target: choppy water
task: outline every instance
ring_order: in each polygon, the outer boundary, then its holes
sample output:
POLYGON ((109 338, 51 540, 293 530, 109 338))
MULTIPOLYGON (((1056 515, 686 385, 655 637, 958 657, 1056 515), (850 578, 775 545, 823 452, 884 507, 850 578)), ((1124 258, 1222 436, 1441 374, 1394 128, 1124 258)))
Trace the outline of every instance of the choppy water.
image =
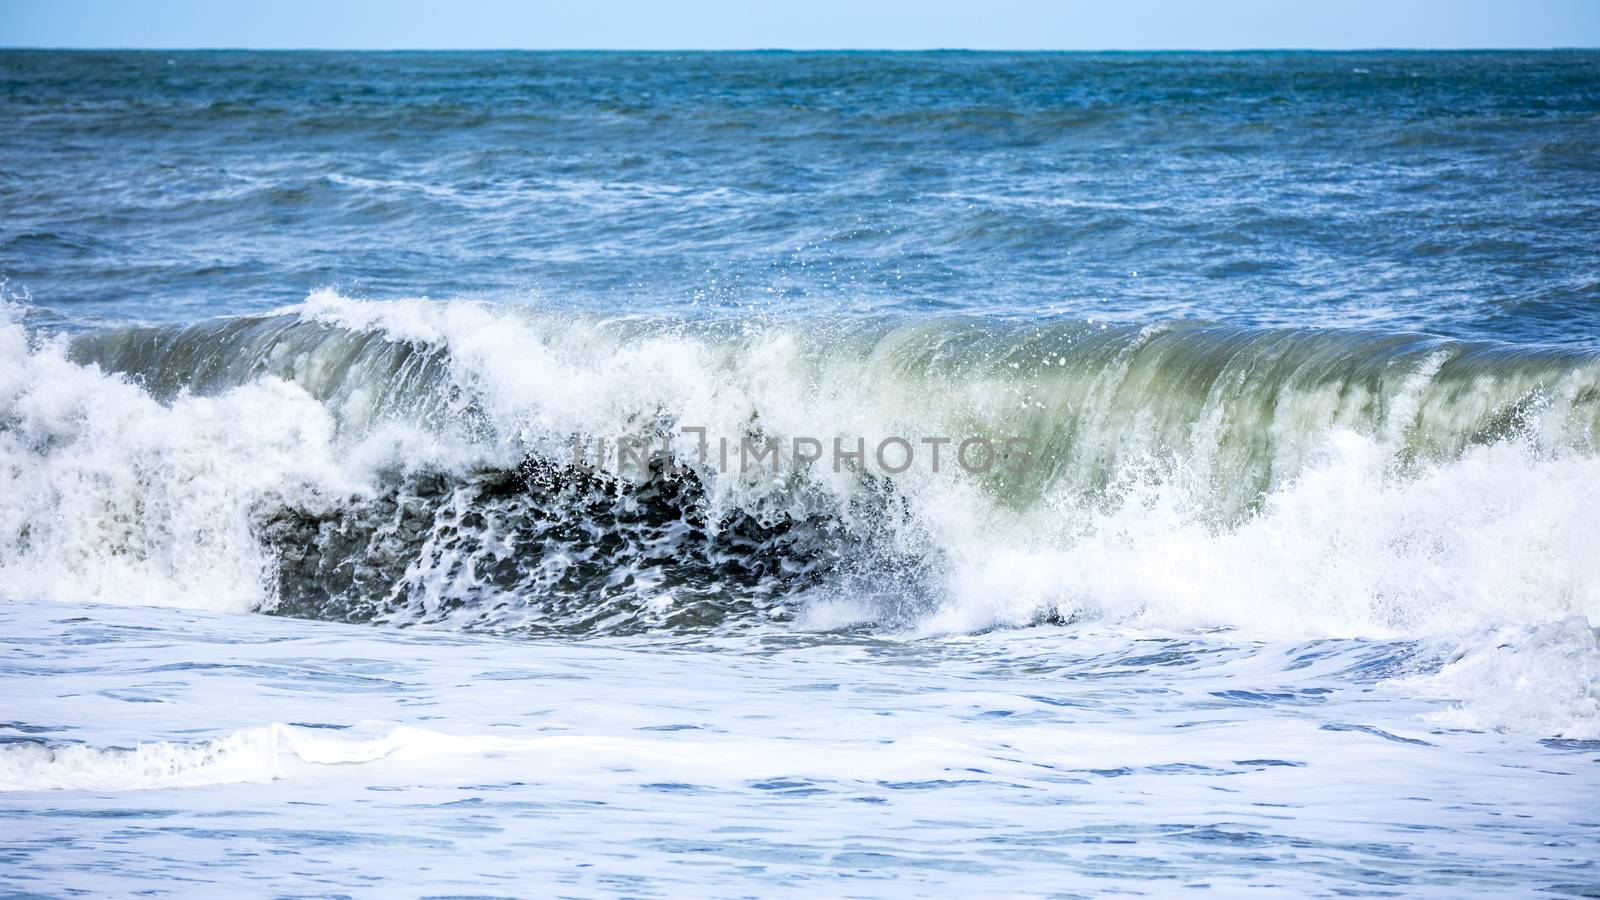
POLYGON ((1317 894, 1600 891, 1600 455, 1600 57, 1595 54, 83 54, 0 51, 0 268, 8 301, 0 322, 1 882, 13 890, 439 894, 1164 893, 1185 885, 1317 894), (821 462, 748 470, 658 449, 688 427, 736 447, 862 441, 866 472, 821 462), (992 467, 935 466, 926 453, 942 438, 1002 447, 992 467), (897 439, 920 452, 902 471, 869 454, 897 439), (615 449, 622 440, 658 448, 631 470, 615 449), (598 469, 572 448, 612 445, 598 469))

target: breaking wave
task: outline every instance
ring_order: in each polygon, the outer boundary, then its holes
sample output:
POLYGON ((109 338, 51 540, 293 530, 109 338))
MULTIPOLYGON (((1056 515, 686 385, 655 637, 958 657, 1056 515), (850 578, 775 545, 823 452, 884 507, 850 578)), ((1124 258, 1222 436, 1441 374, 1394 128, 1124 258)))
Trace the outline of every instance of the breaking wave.
POLYGON ((1233 628, 1252 635, 1425 635, 1600 615, 1600 358, 1589 352, 1346 330, 1262 330, 1178 322, 1140 328, 1091 322, 682 320, 589 315, 465 302, 359 301, 319 291, 301 305, 263 315, 50 336, 5 323, 0 331, 0 595, 86 601, 149 603, 453 628, 581 634, 738 628, 780 620, 807 626, 963 631, 1043 621, 1095 620, 1161 628, 1233 628), (863 442, 1022 438, 1032 464, 977 471, 918 463, 893 473, 821 464, 742 471, 658 453, 645 468, 575 466, 573 441, 678 436, 698 427, 712 440, 863 442))

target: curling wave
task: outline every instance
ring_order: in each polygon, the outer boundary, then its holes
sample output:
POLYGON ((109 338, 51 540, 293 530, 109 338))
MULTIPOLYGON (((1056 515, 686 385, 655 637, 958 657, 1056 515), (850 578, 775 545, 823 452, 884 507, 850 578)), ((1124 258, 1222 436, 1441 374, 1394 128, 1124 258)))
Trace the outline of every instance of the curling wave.
POLYGON ((635 317, 613 318, 463 302, 358 301, 321 291, 293 309, 181 326, 124 327, 47 340, 8 323, 0 333, 0 485, 13 500, 0 509, 0 593, 270 611, 321 618, 568 633, 717 628, 793 618, 812 628, 861 624, 951 631, 1076 618, 1312 634, 1427 633, 1600 614, 1600 459, 1600 358, 1590 352, 1342 330, 1263 330, 1188 323, 1135 327, 1086 322, 1020 324, 988 320, 687 322, 635 317), (739 440, 1024 437, 1035 464, 976 472, 919 465, 891 475, 818 465, 785 472, 731 471, 705 464, 591 471, 572 465, 572 440, 677 435, 685 426, 739 440))

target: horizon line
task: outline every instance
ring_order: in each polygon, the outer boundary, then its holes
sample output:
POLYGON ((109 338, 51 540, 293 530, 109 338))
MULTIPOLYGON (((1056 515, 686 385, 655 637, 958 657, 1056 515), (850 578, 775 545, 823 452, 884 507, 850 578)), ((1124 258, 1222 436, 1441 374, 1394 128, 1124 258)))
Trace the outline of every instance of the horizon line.
POLYGON ((1209 53, 1221 54, 1286 52, 1301 53, 1385 53, 1425 52, 1436 53, 1482 52, 1564 52, 1600 50, 1600 45, 1431 47, 1425 46, 1307 47, 1273 46, 1221 48, 1178 47, 1014 48, 923 47, 917 48, 873 47, 750 47, 728 48, 687 47, 675 48, 587 47, 442 47, 204 46, 163 47, 155 46, 27 45, 0 45, 0 51, 71 52, 313 52, 366 53, 456 53, 479 52, 519 53, 932 53, 1209 53))

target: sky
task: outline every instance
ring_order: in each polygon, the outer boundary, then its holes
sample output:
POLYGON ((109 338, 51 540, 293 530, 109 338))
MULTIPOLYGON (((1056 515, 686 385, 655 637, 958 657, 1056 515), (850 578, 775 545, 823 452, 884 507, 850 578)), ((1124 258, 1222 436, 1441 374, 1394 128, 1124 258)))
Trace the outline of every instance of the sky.
POLYGON ((1068 0, 575 0, 243 0, 0 0, 0 46, 127 48, 529 49, 1138 49, 1600 47, 1600 0, 1068 0))

